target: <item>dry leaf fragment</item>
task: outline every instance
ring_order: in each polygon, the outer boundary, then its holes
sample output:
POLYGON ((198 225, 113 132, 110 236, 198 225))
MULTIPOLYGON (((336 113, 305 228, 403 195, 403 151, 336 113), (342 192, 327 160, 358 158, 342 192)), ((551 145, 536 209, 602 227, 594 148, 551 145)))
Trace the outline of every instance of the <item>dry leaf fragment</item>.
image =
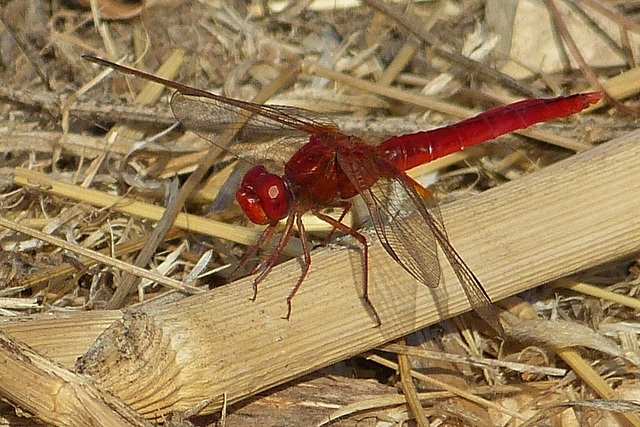
POLYGON ((625 357, 624 351, 615 343, 587 327, 574 322, 569 322, 561 320, 550 321, 549 320, 534 320, 525 320, 512 327, 509 331, 510 339, 514 339, 514 342, 533 343, 539 344, 543 343, 555 349, 561 349, 571 347, 585 347, 597 350, 616 357, 625 357))

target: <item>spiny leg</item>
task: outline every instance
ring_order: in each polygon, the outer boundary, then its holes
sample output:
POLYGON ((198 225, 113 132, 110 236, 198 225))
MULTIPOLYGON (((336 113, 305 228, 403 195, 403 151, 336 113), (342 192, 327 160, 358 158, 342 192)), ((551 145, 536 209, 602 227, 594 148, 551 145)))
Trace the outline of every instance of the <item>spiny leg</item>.
MULTIPOLYGON (((238 265, 231 274, 232 278, 236 274, 239 269, 243 267, 254 254, 259 250, 262 245, 272 237, 276 230, 277 223, 269 225, 262 233, 259 238, 257 242, 248 249, 239 261, 238 265)), ((250 274, 254 274, 257 270, 259 265, 253 268, 250 274)))
MULTIPOLYGON (((294 215, 290 215, 286 223, 282 236, 281 236, 277 246, 266 256, 262 259, 258 265, 252 270, 252 274, 259 272, 258 276, 253 280, 254 294, 251 300, 256 301, 258 285, 271 271, 275 265, 276 261, 283 251, 284 248, 290 239, 293 231, 294 215)), ((271 231, 270 235, 274 233, 271 231)))
MULTIPOLYGON (((273 234, 276 230, 277 223, 273 224, 270 224, 260 235, 257 242, 250 247, 244 254, 238 263, 238 267, 231 273, 232 276, 243 266, 248 262, 250 257, 251 258, 266 241, 270 239, 273 234)), ((254 272, 255 268, 251 270, 254 272)))
POLYGON ((311 263, 311 258, 308 240, 305 231, 301 215, 296 214, 296 223, 301 241, 303 250, 304 262, 301 273, 297 282, 287 298, 287 303, 288 309, 286 319, 289 320, 292 312, 292 300, 295 295, 301 286, 309 270, 311 263))
POLYGON ((366 237, 350 227, 340 222, 329 216, 317 211, 313 211, 314 215, 333 226, 335 230, 339 230, 348 234, 357 240, 363 246, 363 271, 364 275, 363 292, 363 298, 371 310, 377 323, 376 327, 381 326, 381 320, 375 308, 369 298, 368 292, 369 258, 368 247, 366 237))
MULTIPOLYGON (((350 210, 352 206, 352 202, 348 201, 344 201, 339 204, 334 206, 336 208, 342 208, 343 210, 337 221, 338 222, 342 224, 342 221, 347 214, 350 210)), ((322 246, 326 246, 332 238, 334 234, 336 231, 336 227, 332 227, 332 229, 328 235, 322 243, 322 246)))

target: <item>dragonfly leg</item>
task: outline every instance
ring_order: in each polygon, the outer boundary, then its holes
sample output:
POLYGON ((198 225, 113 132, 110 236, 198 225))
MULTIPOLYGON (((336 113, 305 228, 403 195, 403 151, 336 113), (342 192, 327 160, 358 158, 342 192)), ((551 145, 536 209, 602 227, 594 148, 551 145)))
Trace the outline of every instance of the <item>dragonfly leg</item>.
POLYGON ((303 250, 304 261, 302 271, 296 284, 287 298, 287 303, 288 309, 286 319, 289 320, 292 312, 292 300, 295 295, 301 286, 309 270, 311 263, 311 258, 309 244, 305 231, 301 215, 295 215, 296 219, 296 226, 297 226, 303 250))
MULTIPOLYGON (((260 236, 257 242, 248 249, 240 260, 237 266, 231 274, 231 278, 237 273, 260 248, 263 244, 271 238, 275 232, 277 224, 271 224, 266 228, 260 236)), ((251 270, 251 274, 255 273, 259 270, 260 266, 264 260, 251 270)), ((257 285, 254 281, 254 295, 251 300, 255 300, 257 292, 257 285)))
MULTIPOLYGON (((341 223, 344 218, 350 210, 352 206, 352 202, 348 201, 341 202, 339 205, 334 206, 334 207, 343 209, 343 211, 337 221, 341 223)), ((322 243, 322 246, 326 246, 332 238, 334 234, 336 231, 336 227, 333 227, 329 234, 326 238, 322 243)))
POLYGON ((381 326, 381 320, 374 306, 369 298, 368 288, 369 266, 369 260, 368 247, 366 237, 350 227, 340 222, 329 216, 317 211, 313 211, 314 215, 333 226, 334 230, 339 230, 348 234, 357 240, 363 246, 363 271, 364 275, 363 290, 363 298, 373 313, 376 323, 376 327, 381 326))
MULTIPOLYGON (((293 231, 294 215, 290 215, 286 222, 284 231, 279 240, 277 245, 268 255, 263 258, 257 266, 253 270, 251 274, 258 273, 258 276, 253 280, 254 294, 251 301, 256 301, 258 284, 270 273, 286 245, 290 239, 293 231)), ((264 243, 264 240, 260 242, 262 235, 259 243, 264 243)), ((273 224, 274 229, 277 224, 273 224)), ((269 234, 272 235, 273 231, 269 234)))

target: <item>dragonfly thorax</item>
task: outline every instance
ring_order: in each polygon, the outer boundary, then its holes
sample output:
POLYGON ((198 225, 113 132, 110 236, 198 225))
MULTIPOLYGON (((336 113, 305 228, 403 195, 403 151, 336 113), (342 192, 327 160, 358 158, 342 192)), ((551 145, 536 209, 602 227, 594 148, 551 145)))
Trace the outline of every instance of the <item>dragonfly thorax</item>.
POLYGON ((241 187, 236 193, 236 199, 247 217, 254 223, 262 225, 278 222, 288 216, 291 208, 292 200, 292 196, 290 191, 283 179, 279 176, 268 172, 264 166, 255 166, 246 173, 243 179, 241 187))

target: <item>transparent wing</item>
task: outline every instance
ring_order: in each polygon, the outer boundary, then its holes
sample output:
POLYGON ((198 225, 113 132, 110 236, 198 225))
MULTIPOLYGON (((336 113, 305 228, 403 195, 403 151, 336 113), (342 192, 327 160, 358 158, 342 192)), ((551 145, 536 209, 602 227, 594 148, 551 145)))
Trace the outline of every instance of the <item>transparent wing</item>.
MULTIPOLYGON (((425 226, 425 219, 418 211, 413 200, 417 197, 412 190, 407 191, 406 186, 402 179, 403 173, 399 171, 391 177, 388 172, 384 173, 374 156, 358 156, 358 159, 346 159, 350 156, 338 155, 340 165, 367 205, 375 230, 383 246, 392 257, 415 278, 430 287, 435 287, 439 284, 440 270, 437 254, 436 241, 431 227, 425 226)), ((433 216, 427 212, 428 222, 433 216)))
POLYGON ((384 248, 402 267, 418 280, 430 287, 438 286, 440 275, 440 268, 437 255, 437 246, 439 245, 453 269, 463 288, 471 306, 490 326, 500 333, 504 332, 495 309, 478 279, 464 262, 448 239, 440 211, 429 191, 384 160, 373 156, 358 157, 357 161, 351 161, 348 154, 338 156, 340 165, 367 205, 376 232, 384 248))
MULTIPOLYGON (((82 55, 85 59, 101 65, 110 67, 122 73, 135 76, 158 83, 176 91, 172 97, 171 105, 174 115, 184 126, 211 142, 236 155, 241 156, 243 149, 239 147, 228 149, 229 142, 258 141, 268 139, 272 136, 287 137, 293 134, 306 135, 317 133, 338 133, 337 125, 325 117, 307 110, 288 106, 276 106, 262 105, 226 97, 160 77, 140 70, 90 55, 82 55), (223 133, 236 132, 237 134, 232 140, 224 141, 218 137, 223 133)), ((292 138, 287 145, 291 145, 292 138)))
MULTIPOLYGON (((293 107, 277 105, 259 105, 217 96, 211 97, 186 95, 178 91, 172 96, 171 107, 175 116, 184 126, 211 142, 219 145, 219 137, 222 133, 235 132, 234 143, 239 142, 258 143, 278 138, 294 137, 300 140, 302 145, 311 133, 330 133, 338 131, 337 125, 326 118, 309 111, 293 107)), ((243 147, 229 147, 228 150, 235 154, 242 156, 243 147)))

